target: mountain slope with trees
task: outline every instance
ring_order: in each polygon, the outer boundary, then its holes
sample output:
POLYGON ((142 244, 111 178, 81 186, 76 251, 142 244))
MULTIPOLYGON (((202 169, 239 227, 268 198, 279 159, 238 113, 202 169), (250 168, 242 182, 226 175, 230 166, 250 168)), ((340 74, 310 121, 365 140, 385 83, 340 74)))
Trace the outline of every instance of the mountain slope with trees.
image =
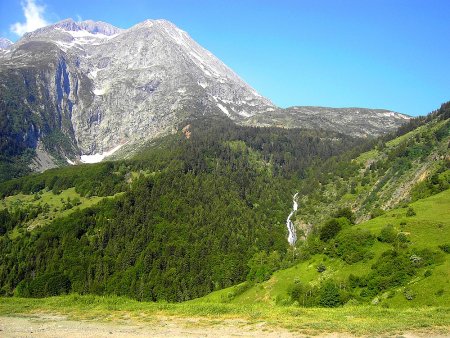
MULTIPOLYGON (((371 299, 387 288, 401 286, 425 267, 441 264, 445 249, 409 246, 400 224, 373 232, 351 225, 368 216, 376 216, 374 207, 384 204, 383 189, 396 189, 405 182, 410 173, 425 164, 432 163, 423 179, 406 191, 403 202, 429 196, 448 188, 448 103, 427 118, 415 120, 390 138, 364 141, 340 134, 324 131, 239 126, 227 119, 215 118, 189 120, 179 126, 179 131, 142 148, 133 159, 55 169, 2 183, 0 189, 3 200, 0 215, 3 224, 0 235, 0 285, 3 295, 41 297, 72 292, 122 295, 142 300, 186 301, 249 280, 250 284, 267 280, 274 271, 320 257, 349 265, 373 262, 375 276, 382 276, 389 268, 384 261, 396 261, 405 265, 405 272, 394 281, 378 279, 376 285, 368 284, 372 277, 362 274, 356 283, 360 301, 371 299), (307 241, 298 241, 296 250, 288 246, 285 222, 295 192, 299 192, 300 207, 293 219, 300 233, 305 222, 312 222, 307 241), (354 187, 362 197, 352 199, 360 209, 349 209, 351 199, 343 196, 352 189, 352 182, 358 182, 354 187), (43 204, 51 195, 70 194, 71 199, 61 199, 61 204, 43 204), (372 193, 384 178, 396 178, 372 193), (49 220, 48 208, 53 208, 53 219, 49 220), (410 261, 413 255, 420 258, 418 262, 410 261), (36 217, 47 221, 34 222, 36 217), (411 262, 421 265, 416 269, 411 262)), ((351 292, 342 296, 335 283, 321 284, 327 278, 319 278, 309 290, 317 296, 304 305, 336 306, 352 299, 351 292), (323 293, 342 300, 331 304, 316 295, 323 293)), ((400 217, 413 217, 414 209, 403 208, 400 217)), ((328 275, 325 263, 316 271, 328 275)), ((296 300, 293 293, 285 301, 296 300)), ((236 293, 245 292, 247 285, 236 293)), ((386 210, 397 204, 388 204, 386 210)))
POLYGON ((356 146, 360 141, 344 135, 326 132, 245 127, 238 126, 226 119, 191 120, 177 134, 169 136, 144 149, 132 160, 62 168, 5 182, 0 185, 0 193, 4 199, 2 216, 0 280, 3 294, 39 297, 68 292, 124 295, 143 300, 181 301, 201 296, 218 289, 244 281, 249 271, 247 263, 254 255, 263 252, 277 252, 270 256, 276 269, 283 263, 287 249, 285 219, 291 203, 291 191, 313 163, 342 153, 349 147, 356 146), (45 203, 51 195, 67 194, 70 189, 73 197, 60 200, 62 205, 45 203), (96 195, 101 200, 96 206, 86 207, 96 195), (51 207, 53 220, 49 221, 48 212, 51 207), (42 220, 36 223, 31 215, 42 220), (21 205, 17 199, 27 200, 21 205))

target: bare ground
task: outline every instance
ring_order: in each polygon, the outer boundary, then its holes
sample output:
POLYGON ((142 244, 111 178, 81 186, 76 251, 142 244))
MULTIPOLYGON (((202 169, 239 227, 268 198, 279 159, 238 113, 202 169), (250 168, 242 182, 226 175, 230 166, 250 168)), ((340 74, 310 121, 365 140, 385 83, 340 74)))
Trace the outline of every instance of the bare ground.
POLYGON ((56 316, 35 314, 23 316, 8 316, 0 317, 0 337, 71 337, 75 338, 102 337, 224 337, 291 337, 298 336, 286 330, 266 328, 264 323, 251 324, 240 320, 227 320, 217 321, 197 319, 164 317, 155 317, 150 323, 140 323, 129 321, 112 322, 108 323, 93 321, 75 321, 63 316, 56 316))
MULTIPOLYGON (((0 316, 0 337, 4 338, 17 337, 38 337, 51 338, 62 337, 79 338, 150 337, 247 337, 278 337, 282 338, 297 337, 308 337, 312 335, 305 335, 280 328, 269 327, 264 321, 254 323, 238 319, 228 319, 218 320, 199 318, 192 318, 161 316, 156 316, 149 321, 141 322, 124 319, 107 322, 92 320, 72 320, 63 315, 35 314, 25 315, 0 316)), ((425 331, 423 332, 411 332, 400 335, 383 334, 379 337, 414 338, 423 338, 431 336, 437 338, 450 337, 444 334, 436 334, 425 331)), ((340 333, 320 333, 314 332, 312 336, 319 337, 335 338, 356 337, 350 334, 340 333)))

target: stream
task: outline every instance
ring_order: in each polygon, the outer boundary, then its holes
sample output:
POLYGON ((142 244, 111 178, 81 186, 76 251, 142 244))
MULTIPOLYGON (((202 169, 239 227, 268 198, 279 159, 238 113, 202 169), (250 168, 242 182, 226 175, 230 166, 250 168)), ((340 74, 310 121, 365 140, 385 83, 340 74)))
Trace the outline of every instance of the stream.
POLYGON ((296 230, 292 221, 291 222, 291 218, 296 211, 297 211, 298 207, 297 197, 298 193, 295 193, 293 197, 293 208, 292 210, 288 216, 286 223, 287 228, 289 233, 288 237, 288 241, 291 246, 294 246, 297 239, 296 230))

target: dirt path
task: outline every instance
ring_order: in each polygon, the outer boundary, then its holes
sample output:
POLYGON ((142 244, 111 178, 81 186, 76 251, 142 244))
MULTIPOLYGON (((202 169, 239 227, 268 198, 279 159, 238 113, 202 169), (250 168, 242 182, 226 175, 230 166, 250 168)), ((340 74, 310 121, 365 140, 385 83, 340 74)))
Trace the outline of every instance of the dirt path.
POLYGON ((104 337, 198 337, 291 337, 298 336, 286 330, 269 328, 263 323, 252 324, 238 320, 229 320, 219 321, 195 319, 163 317, 156 317, 149 323, 142 323, 121 321, 121 323, 108 323, 92 321, 74 321, 62 316, 36 315, 29 315, 25 316, 0 317, 0 337, 69 337, 73 338, 104 337))
MULTIPOLYGON (((285 329, 269 327, 265 322, 250 323, 244 320, 234 319, 217 320, 211 319, 156 316, 146 323, 123 319, 119 321, 103 322, 92 320, 71 320, 64 316, 43 314, 32 314, 28 315, 0 316, 0 338, 23 337, 64 338, 68 337, 75 338, 154 337, 260 337, 276 338, 307 337, 311 336, 291 332, 285 329)), ((432 336, 438 338, 450 337, 444 334, 433 334, 425 332, 411 332, 400 335, 394 334, 384 334, 383 337, 423 338, 432 336)), ((321 337, 334 338, 355 337, 349 334, 339 333, 316 333, 312 336, 321 337)))

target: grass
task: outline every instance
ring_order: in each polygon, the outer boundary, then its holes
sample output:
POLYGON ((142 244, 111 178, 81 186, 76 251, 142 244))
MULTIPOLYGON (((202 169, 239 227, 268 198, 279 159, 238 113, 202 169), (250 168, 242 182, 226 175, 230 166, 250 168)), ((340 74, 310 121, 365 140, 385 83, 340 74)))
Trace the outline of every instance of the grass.
MULTIPOLYGON (((254 285, 242 293, 236 295, 237 286, 217 291, 192 302, 208 302, 215 303, 219 302, 248 305, 256 302, 272 306, 290 303, 287 290, 297 279, 304 284, 317 285, 324 279, 331 278, 338 281, 345 282, 350 274, 361 276, 367 274, 372 266, 378 259, 382 253, 393 246, 376 241, 370 250, 373 254, 373 258, 350 265, 338 258, 331 258, 322 254, 314 256, 310 259, 299 263, 287 269, 276 271, 268 281, 254 285), (320 263, 326 266, 326 271, 322 273, 317 272, 317 267, 320 263)), ((409 247, 420 249, 427 248, 431 250, 440 252, 439 245, 450 243, 450 189, 438 194, 408 205, 415 210, 416 216, 406 217, 407 208, 400 208, 392 210, 381 216, 353 227, 356 228, 367 229, 376 236, 380 233, 381 229, 391 223, 397 230, 406 233, 409 240, 409 247)), ((441 264, 422 268, 408 285, 391 290, 391 298, 383 297, 378 307, 386 306, 397 308, 428 306, 442 306, 450 303, 450 254, 443 254, 444 260, 441 264), (407 301, 404 295, 405 289, 411 290, 415 296, 413 300, 407 301), (431 276, 424 277, 426 269, 432 272, 431 276)))
MULTIPOLYGON (((377 241, 371 249, 375 255, 370 261, 348 265, 341 260, 323 255, 317 255, 290 268, 275 272, 270 280, 250 287, 242 293, 234 297, 228 297, 242 285, 218 291, 201 298, 178 304, 140 302, 126 298, 114 296, 70 295, 40 299, 8 298, 0 298, 0 316, 43 315, 50 314, 63 315, 73 320, 82 320, 125 323, 129 324, 150 323, 162 317, 166 317, 188 321, 190 325, 202 327, 214 326, 229 320, 238 320, 248 326, 253 327, 263 323, 269 330, 286 329, 293 333, 307 335, 345 334, 358 335, 401 335, 406 334, 429 335, 450 335, 450 255, 446 255, 443 263, 432 267, 430 276, 424 276, 425 268, 407 284, 391 291, 391 297, 381 297, 382 301, 376 305, 345 306, 333 309, 321 308, 305 308, 288 304, 287 288, 298 278, 304 283, 319 283, 321 278, 345 279, 349 274, 362 275, 389 245, 377 241), (415 298, 410 302, 402 295, 406 289, 415 294, 415 298), (320 274, 316 268, 318 264, 324 264, 328 269, 320 274)), ((450 189, 434 196, 409 204, 416 212, 416 216, 406 217, 406 208, 395 209, 377 218, 354 227, 365 228, 376 234, 388 223, 409 234, 410 246, 425 247, 436 249, 438 245, 450 242, 450 189)))
MULTIPOLYGON (((13 210, 17 208, 24 208, 28 206, 34 206, 49 204, 49 211, 45 213, 40 214, 35 218, 27 223, 25 227, 30 230, 38 227, 47 225, 56 218, 65 217, 78 209, 82 209, 90 207, 96 204, 106 197, 95 196, 89 197, 83 197, 76 192, 74 187, 64 190, 59 194, 55 194, 51 191, 44 190, 37 194, 22 194, 22 193, 4 198, 0 204, 0 210, 3 209, 13 210), (64 204, 68 199, 72 200, 79 199, 80 204, 69 209, 64 209, 64 204)), ((21 230, 17 226, 12 233, 10 237, 14 238, 20 235, 19 231, 21 230)))
POLYGON ((441 334, 448 334, 450 330, 450 307, 429 307, 399 310, 368 306, 348 307, 335 309, 270 306, 258 304, 238 305, 232 304, 188 302, 176 304, 139 302, 121 297, 82 296, 73 294, 71 295, 41 299, 5 298, 0 298, 0 316, 10 316, 44 314, 53 314, 64 315, 73 320, 120 321, 126 318, 128 322, 150 322, 161 316, 185 318, 202 318, 202 325, 212 325, 228 319, 239 319, 251 324, 264 322, 271 329, 282 328, 298 333, 315 335, 329 333, 350 333, 356 335, 391 334, 400 334, 414 332, 441 334))

